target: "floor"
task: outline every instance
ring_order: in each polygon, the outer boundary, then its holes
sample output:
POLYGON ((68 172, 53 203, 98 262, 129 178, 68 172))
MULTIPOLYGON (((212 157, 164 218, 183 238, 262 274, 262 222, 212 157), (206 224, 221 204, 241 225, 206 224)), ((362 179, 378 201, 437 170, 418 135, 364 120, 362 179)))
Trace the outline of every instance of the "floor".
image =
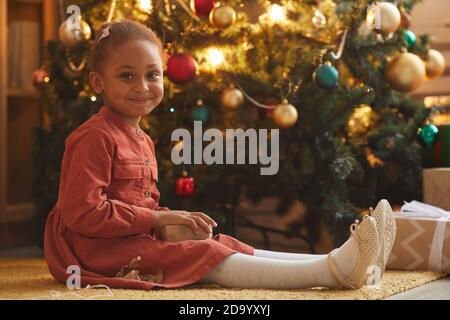
MULTIPOLYGON (((445 278, 435 281, 389 297, 385 300, 450 300, 450 275, 445 278)), ((43 256, 41 249, 36 247, 25 247, 9 250, 0 250, 0 258, 38 258, 43 256)))
POLYGON ((443 278, 413 289, 397 294, 390 297, 386 298, 386 300, 450 300, 450 276, 445 277, 447 278, 443 278))

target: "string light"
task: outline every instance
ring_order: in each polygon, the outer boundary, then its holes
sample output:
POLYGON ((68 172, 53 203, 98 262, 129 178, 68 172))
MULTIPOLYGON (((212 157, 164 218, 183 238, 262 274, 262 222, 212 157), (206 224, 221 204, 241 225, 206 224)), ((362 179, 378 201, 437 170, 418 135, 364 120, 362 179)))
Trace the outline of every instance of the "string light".
POLYGON ((319 10, 315 9, 314 11, 314 15, 312 19, 312 22, 316 27, 321 28, 325 26, 327 21, 326 18, 319 10))
POLYGON ((379 158, 373 153, 369 147, 364 148, 364 150, 366 157, 366 159, 371 167, 374 168, 378 166, 382 166, 384 165, 384 161, 379 158))
POLYGON ((145 12, 150 14, 152 12, 153 8, 153 6, 151 0, 138 0, 136 6, 138 10, 145 12))
POLYGON ((50 80, 49 76, 45 76, 43 79, 44 84, 45 83, 48 83, 50 80))
POLYGON ((286 19, 286 13, 284 8, 277 4, 274 4, 269 7, 268 12, 269 17, 272 22, 277 23, 275 22, 280 22, 286 19))
POLYGON ((96 96, 91 96, 90 100, 93 102, 95 102, 97 100, 96 96))
POLYGON ((209 48, 208 51, 207 59, 210 64, 214 67, 216 67, 223 63, 225 60, 223 53, 218 49, 216 48, 209 48))
POLYGON ((359 121, 363 126, 368 127, 370 124, 370 118, 372 109, 370 106, 366 105, 362 105, 361 107, 355 109, 351 121, 359 121))
POLYGON ((450 96, 426 96, 424 99, 424 103, 427 108, 430 108, 434 106, 449 106, 450 104, 450 96))
POLYGON ((350 133, 349 131, 350 136, 363 132, 369 128, 372 123, 372 115, 373 117, 372 108, 368 105, 364 105, 364 104, 355 109, 354 112, 349 120, 348 125, 350 129, 350 133))
POLYGON ((429 117, 432 121, 432 123, 438 126, 443 125, 450 123, 450 115, 448 111, 450 108, 450 96, 426 96, 424 99, 424 103, 425 107, 431 109, 430 115, 429 117))

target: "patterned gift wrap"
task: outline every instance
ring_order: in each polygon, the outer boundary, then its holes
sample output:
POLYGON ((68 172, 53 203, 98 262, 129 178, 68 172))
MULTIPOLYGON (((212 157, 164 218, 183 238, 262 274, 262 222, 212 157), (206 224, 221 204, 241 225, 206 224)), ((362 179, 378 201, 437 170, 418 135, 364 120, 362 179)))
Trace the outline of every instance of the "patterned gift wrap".
POLYGON ((416 201, 410 203, 406 203, 402 208, 401 212, 394 213, 397 229, 396 239, 390 256, 387 265, 387 269, 410 270, 426 270, 450 273, 450 213, 439 208, 416 201))

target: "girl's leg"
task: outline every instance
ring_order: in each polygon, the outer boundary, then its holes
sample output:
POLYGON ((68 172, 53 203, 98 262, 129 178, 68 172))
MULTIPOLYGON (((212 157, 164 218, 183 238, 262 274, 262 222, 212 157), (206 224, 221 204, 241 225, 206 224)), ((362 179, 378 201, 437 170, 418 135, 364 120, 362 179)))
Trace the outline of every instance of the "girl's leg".
MULTIPOLYGON (((240 253, 236 253, 226 258, 200 281, 202 283, 215 283, 224 287, 247 288, 297 289, 315 287, 324 287, 335 288, 340 286, 328 267, 327 256, 321 256, 316 259, 302 260, 282 260, 248 255, 240 253)), ((339 269, 345 276, 349 276, 358 262, 356 253, 357 245, 354 239, 352 237, 339 248, 335 254, 336 263, 339 269)))
POLYGON ((259 257, 270 258, 274 259, 287 260, 308 260, 312 259, 323 258, 327 256, 327 255, 314 254, 292 253, 273 251, 259 249, 255 249, 254 252, 254 256, 259 257))

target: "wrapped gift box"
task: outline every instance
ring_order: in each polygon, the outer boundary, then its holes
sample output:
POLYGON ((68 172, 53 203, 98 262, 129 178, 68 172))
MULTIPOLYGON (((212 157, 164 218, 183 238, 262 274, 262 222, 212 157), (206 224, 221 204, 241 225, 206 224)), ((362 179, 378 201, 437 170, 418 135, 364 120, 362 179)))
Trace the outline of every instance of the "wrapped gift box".
POLYGON ((208 239, 212 238, 212 232, 208 233, 200 227, 198 228, 199 233, 195 234, 189 226, 183 225, 167 225, 156 229, 155 235, 157 239, 167 241, 175 242, 187 240, 201 240, 208 239))
POLYGON ((445 210, 450 210, 450 168, 433 168, 431 169, 423 169, 423 196, 424 202, 431 205, 436 206, 445 210))
POLYGON ((387 264, 387 268, 391 269, 406 270, 426 270, 450 273, 450 213, 439 208, 416 201, 413 201, 402 206, 401 212, 395 212, 394 215, 397 227, 396 239, 387 264))

